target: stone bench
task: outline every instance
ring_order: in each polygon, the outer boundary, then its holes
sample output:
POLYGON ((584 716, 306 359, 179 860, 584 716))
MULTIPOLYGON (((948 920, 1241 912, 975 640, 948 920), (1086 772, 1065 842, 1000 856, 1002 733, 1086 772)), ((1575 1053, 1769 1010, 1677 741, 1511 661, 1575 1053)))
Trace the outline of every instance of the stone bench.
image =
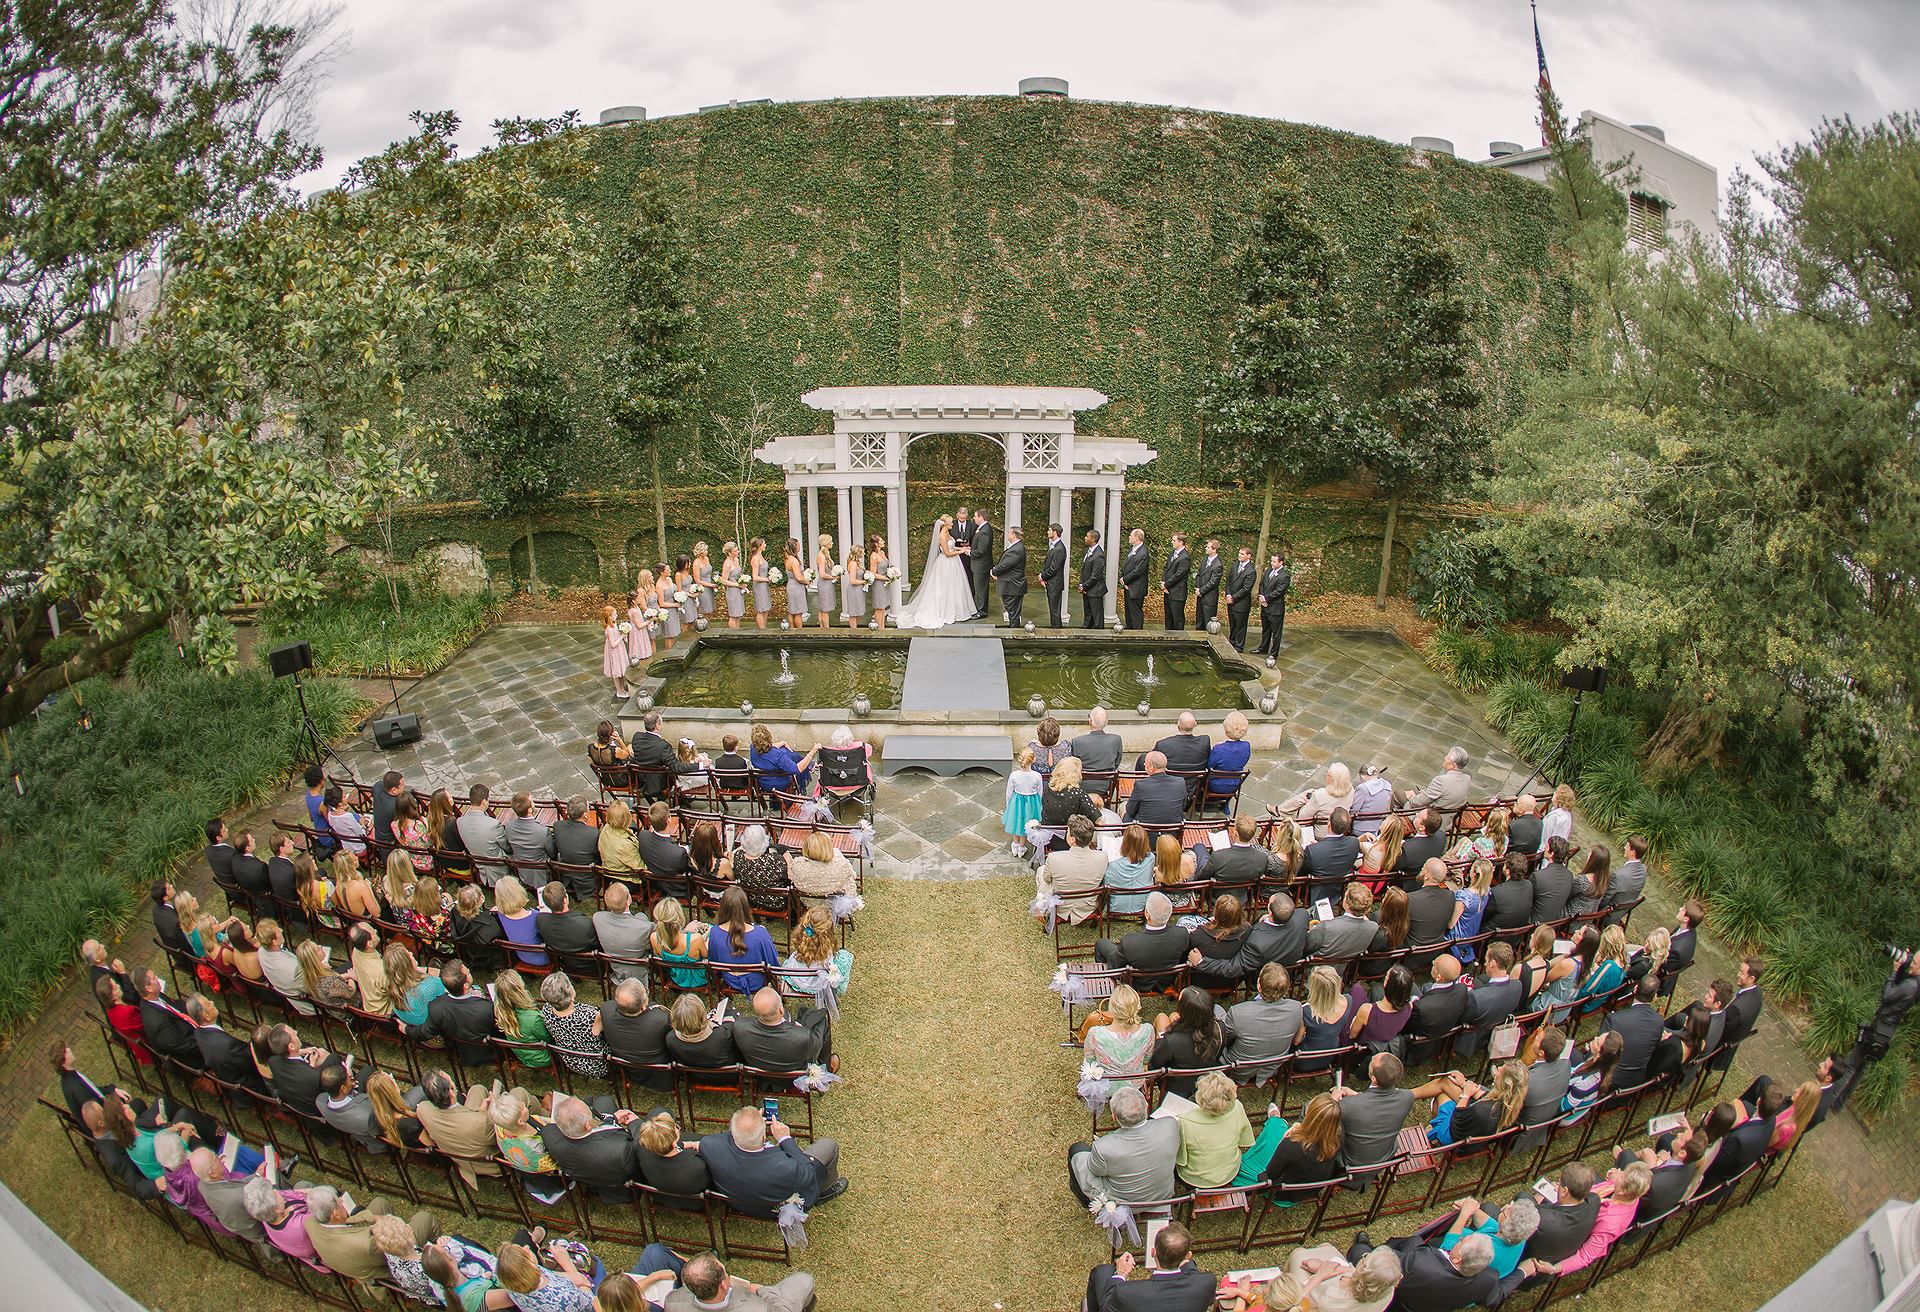
POLYGON ((888 733, 883 745, 879 773, 884 778, 905 769, 920 768, 949 778, 969 769, 984 768, 1003 775, 1010 773, 1012 765, 1012 746, 1010 737, 1003 735, 939 735, 888 733))

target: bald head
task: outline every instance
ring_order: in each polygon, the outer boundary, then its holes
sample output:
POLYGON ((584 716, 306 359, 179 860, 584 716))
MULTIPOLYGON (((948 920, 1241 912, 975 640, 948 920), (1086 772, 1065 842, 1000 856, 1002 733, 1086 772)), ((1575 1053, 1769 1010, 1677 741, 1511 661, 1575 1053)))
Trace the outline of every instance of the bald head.
POLYGON ((1442 954, 1434 959, 1431 968, 1432 977, 1436 983, 1450 983, 1456 981, 1461 975, 1461 965, 1457 958, 1449 954, 1442 954))
POLYGON ((1184 711, 1177 717, 1176 726, 1180 733, 1193 733, 1197 726, 1196 717, 1189 711, 1184 711))
POLYGON ((88 939, 82 943, 80 950, 83 959, 91 965, 100 966, 106 965, 108 961, 106 948, 98 940, 88 939))
POLYGON ((201 1182, 219 1182, 227 1179, 227 1173, 220 1157, 209 1148, 202 1147, 193 1150, 189 1159, 193 1173, 201 1182))
POLYGON ((1088 714, 1088 723, 1091 730, 1101 731, 1106 728, 1108 721, 1108 712, 1103 706, 1094 706, 1088 714))
POLYGON ((1166 756, 1161 751, 1150 751, 1145 755, 1144 762, 1146 772, 1152 774, 1164 772, 1168 764, 1166 756))
POLYGON ((764 1024, 775 1024, 785 1018, 784 1004, 778 992, 772 986, 760 988, 752 997, 752 1006, 755 1017, 764 1024))

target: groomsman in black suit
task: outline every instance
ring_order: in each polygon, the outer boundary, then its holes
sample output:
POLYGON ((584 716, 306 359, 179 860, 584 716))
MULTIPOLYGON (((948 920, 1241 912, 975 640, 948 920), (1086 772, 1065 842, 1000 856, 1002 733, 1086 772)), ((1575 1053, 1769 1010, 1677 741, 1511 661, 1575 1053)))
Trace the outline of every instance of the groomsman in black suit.
POLYGON ((1176 533, 1170 536, 1171 548, 1163 568, 1162 589, 1163 593, 1164 627, 1169 632, 1183 631, 1186 626, 1185 608, 1192 563, 1186 549, 1186 534, 1176 533))
POLYGON ((1286 598, 1291 579, 1291 573, 1281 553, 1272 553, 1269 568, 1259 587, 1262 610, 1262 637, 1259 654, 1277 657, 1280 649, 1284 625, 1286 598))
POLYGON ((1046 593, 1051 627, 1058 630, 1064 626, 1063 610, 1065 581, 1067 576, 1067 549, 1062 537, 1062 526, 1052 522, 1048 528, 1048 545, 1040 577, 1046 593))
POLYGON ((1224 573, 1224 562, 1219 555, 1220 545, 1218 539, 1210 538, 1205 542, 1205 553, 1194 577, 1195 601, 1195 626, 1202 631, 1217 617, 1220 589, 1224 573))
POLYGON ((1105 576, 1106 556, 1098 530, 1089 529, 1085 536, 1086 547, 1079 569, 1079 587, 1083 603, 1083 629, 1098 630, 1104 628, 1104 602, 1107 591, 1105 576))
POLYGON ((986 617, 993 548, 995 539, 992 527, 985 510, 975 512, 969 547, 969 560, 976 610, 972 618, 978 620, 986 617))
POLYGON ((1238 559, 1226 582, 1230 636, 1230 642, 1237 651, 1245 652, 1247 628, 1253 594, 1257 583, 1256 570, 1252 562, 1252 550, 1242 546, 1238 551, 1238 559))
POLYGON ((1009 527, 1006 534, 1007 545, 999 561, 993 566, 992 573, 997 580, 1006 623, 1011 628, 1020 628, 1023 621, 1022 613, 1027 586, 1026 572, 1027 556, 1020 527, 1009 527))
POLYGON ((1144 603, 1150 571, 1150 562, 1143 529, 1133 529, 1129 537, 1130 549, 1122 564, 1121 579, 1123 587, 1125 627, 1131 631, 1144 628, 1144 603))

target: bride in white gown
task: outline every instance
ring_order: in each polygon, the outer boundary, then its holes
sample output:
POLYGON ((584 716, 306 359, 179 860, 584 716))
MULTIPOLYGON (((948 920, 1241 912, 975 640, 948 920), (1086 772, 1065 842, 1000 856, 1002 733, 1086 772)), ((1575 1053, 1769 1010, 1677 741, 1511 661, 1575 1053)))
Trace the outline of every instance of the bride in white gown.
POLYGON ((952 516, 943 515, 935 524, 926 564, 921 575, 921 582, 910 600, 893 611, 892 620, 897 627, 932 629, 966 621, 974 614, 975 604, 965 552, 954 544, 951 531, 952 516))

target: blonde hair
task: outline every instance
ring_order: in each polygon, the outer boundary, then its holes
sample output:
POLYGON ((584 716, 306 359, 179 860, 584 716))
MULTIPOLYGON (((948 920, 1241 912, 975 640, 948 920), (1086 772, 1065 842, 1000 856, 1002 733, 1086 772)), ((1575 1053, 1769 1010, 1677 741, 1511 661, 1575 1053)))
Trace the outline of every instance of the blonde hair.
POLYGON ((1328 966, 1315 966, 1309 974, 1307 990, 1307 1009, 1322 1023, 1332 1023, 1340 1018, 1341 983, 1340 974, 1328 966))
POLYGON ((321 947, 317 941, 309 939, 300 943, 294 951, 301 970, 304 986, 308 994, 317 999, 319 995, 319 983, 331 973, 326 963, 321 947))
POLYGON ((1501 1108, 1495 1130, 1505 1130, 1515 1123, 1521 1113, 1528 1091, 1528 1077, 1526 1068, 1516 1061, 1510 1061, 1497 1068, 1487 1095, 1501 1108))
POLYGON ((1055 763, 1049 778, 1049 790, 1057 792, 1080 786, 1084 776, 1084 766, 1078 757, 1067 757, 1055 763))
POLYGON ((625 830, 631 828, 633 817, 632 809, 626 801, 617 799, 608 804, 604 818, 604 827, 613 830, 625 830))
POLYGON ((644 1123, 638 1135, 641 1146, 658 1155, 665 1155, 680 1143, 680 1127, 672 1113, 661 1110, 644 1123))
POLYGON ((1613 1195, 1614 1201, 1620 1202, 1637 1200, 1645 1195, 1651 1186, 1651 1170, 1644 1162, 1634 1161, 1622 1169, 1620 1179, 1613 1195))
POLYGON ((1619 925, 1608 925, 1600 936, 1599 946, 1596 955, 1596 961, 1605 960, 1613 961, 1624 969, 1627 963, 1626 936, 1624 928, 1619 925))
POLYGON ((1201 1110, 1214 1117, 1224 1116, 1235 1103, 1237 1096, 1235 1084, 1229 1076, 1217 1071, 1201 1075, 1196 1084, 1195 1101, 1201 1110))
POLYGON ((429 919, 443 911, 438 880, 433 875, 424 875, 417 880, 413 889, 411 905, 415 912, 429 919))
POLYGON ((823 965, 830 961, 837 948, 834 920, 828 908, 814 905, 805 912, 791 939, 791 951, 795 959, 806 965, 823 965))
POLYGON ((1223 733, 1227 739, 1237 741, 1245 738, 1250 728, 1248 718, 1241 712, 1236 710, 1228 713, 1224 718, 1222 725, 1223 733))
POLYGON ((1183 864, 1184 852, 1177 837, 1171 834, 1161 834, 1156 841, 1154 851, 1154 881, 1158 886, 1182 883, 1184 877, 1183 864))
POLYGON ((833 841, 830 835, 815 829, 807 835, 803 847, 803 855, 809 860, 823 864, 831 862, 835 852, 833 841))
POLYGON ((1484 833, 1496 844, 1505 842, 1509 831, 1509 812, 1503 808, 1495 808, 1488 814, 1484 823, 1484 833))
POLYGON ((673 1033, 684 1041, 696 1042, 704 1038, 711 1032, 712 1024, 710 1016, 702 998, 697 993, 685 992, 677 998, 670 1009, 669 1018, 673 1033))
POLYGON ((1550 809, 1559 809, 1571 811, 1576 801, 1576 795, 1574 789, 1568 784, 1562 783, 1555 788, 1550 798, 1550 809))
POLYGON ((1330 798, 1337 800, 1351 796, 1354 792, 1350 768, 1342 762, 1334 762, 1328 766, 1326 773, 1325 791, 1330 798))
POLYGON ((399 1120, 413 1115, 395 1078, 384 1070, 375 1070, 367 1077, 365 1088, 369 1101, 386 1138, 396 1144, 403 1143, 398 1127, 399 1120))
POLYGON ((529 1294, 538 1288, 542 1280, 541 1269, 531 1250, 519 1244, 509 1243, 502 1246, 497 1255, 496 1277, 502 1287, 511 1293, 529 1294))
POLYGON ((189 891, 182 889, 176 894, 173 905, 180 922, 191 926, 197 922, 199 911, 199 906, 196 896, 189 891))
POLYGON ((356 877, 360 869, 359 857, 349 849, 342 848, 333 858, 330 864, 332 877, 336 885, 356 877))
POLYGON ((382 958, 391 997, 396 1006, 404 1007, 409 996, 425 977, 410 951, 403 944, 393 943, 385 948, 382 958))
POLYGON ((510 968, 500 972, 496 977, 494 988, 494 1014, 497 1027, 508 1037, 519 1038, 522 1034, 518 1011, 532 1011, 537 1009, 518 971, 510 968))
POLYGON ((1021 749, 1016 759, 1017 768, 1024 770, 1032 769, 1036 756, 1033 747, 1030 743, 1021 749))
POLYGON ((495 903, 497 910, 512 917, 525 910, 529 904, 528 893, 524 886, 513 875, 501 878, 494 888, 495 903))
POLYGON ((1295 1312, 1302 1304, 1303 1296, 1298 1279, 1282 1270, 1268 1282, 1260 1295, 1263 1312, 1295 1312))
POLYGON ((1470 890, 1483 896, 1489 893, 1495 871, 1493 862, 1485 857, 1474 860, 1470 868, 1470 890))
POLYGON ((1663 926, 1657 926, 1647 934, 1644 945, 1649 962, 1648 973, 1656 976, 1670 953, 1671 932, 1663 926))
POLYGON ((1556 939, 1555 931, 1551 926, 1543 924, 1535 927, 1531 934, 1528 945, 1530 955, 1536 955, 1551 959, 1556 939))
POLYGON ((385 865, 385 889, 389 906, 396 910, 407 904, 411 896, 410 886, 415 872, 410 858, 405 850, 397 847, 389 853, 385 865))
POLYGON ((1122 983, 1115 986, 1107 1002, 1107 1009, 1116 1022, 1129 1026, 1140 1023, 1142 1002, 1138 992, 1130 985, 1122 983))
POLYGON ((676 899, 670 897, 659 900, 653 910, 656 932, 660 934, 661 945, 667 950, 676 953, 683 950, 685 930, 688 923, 685 911, 676 899))

